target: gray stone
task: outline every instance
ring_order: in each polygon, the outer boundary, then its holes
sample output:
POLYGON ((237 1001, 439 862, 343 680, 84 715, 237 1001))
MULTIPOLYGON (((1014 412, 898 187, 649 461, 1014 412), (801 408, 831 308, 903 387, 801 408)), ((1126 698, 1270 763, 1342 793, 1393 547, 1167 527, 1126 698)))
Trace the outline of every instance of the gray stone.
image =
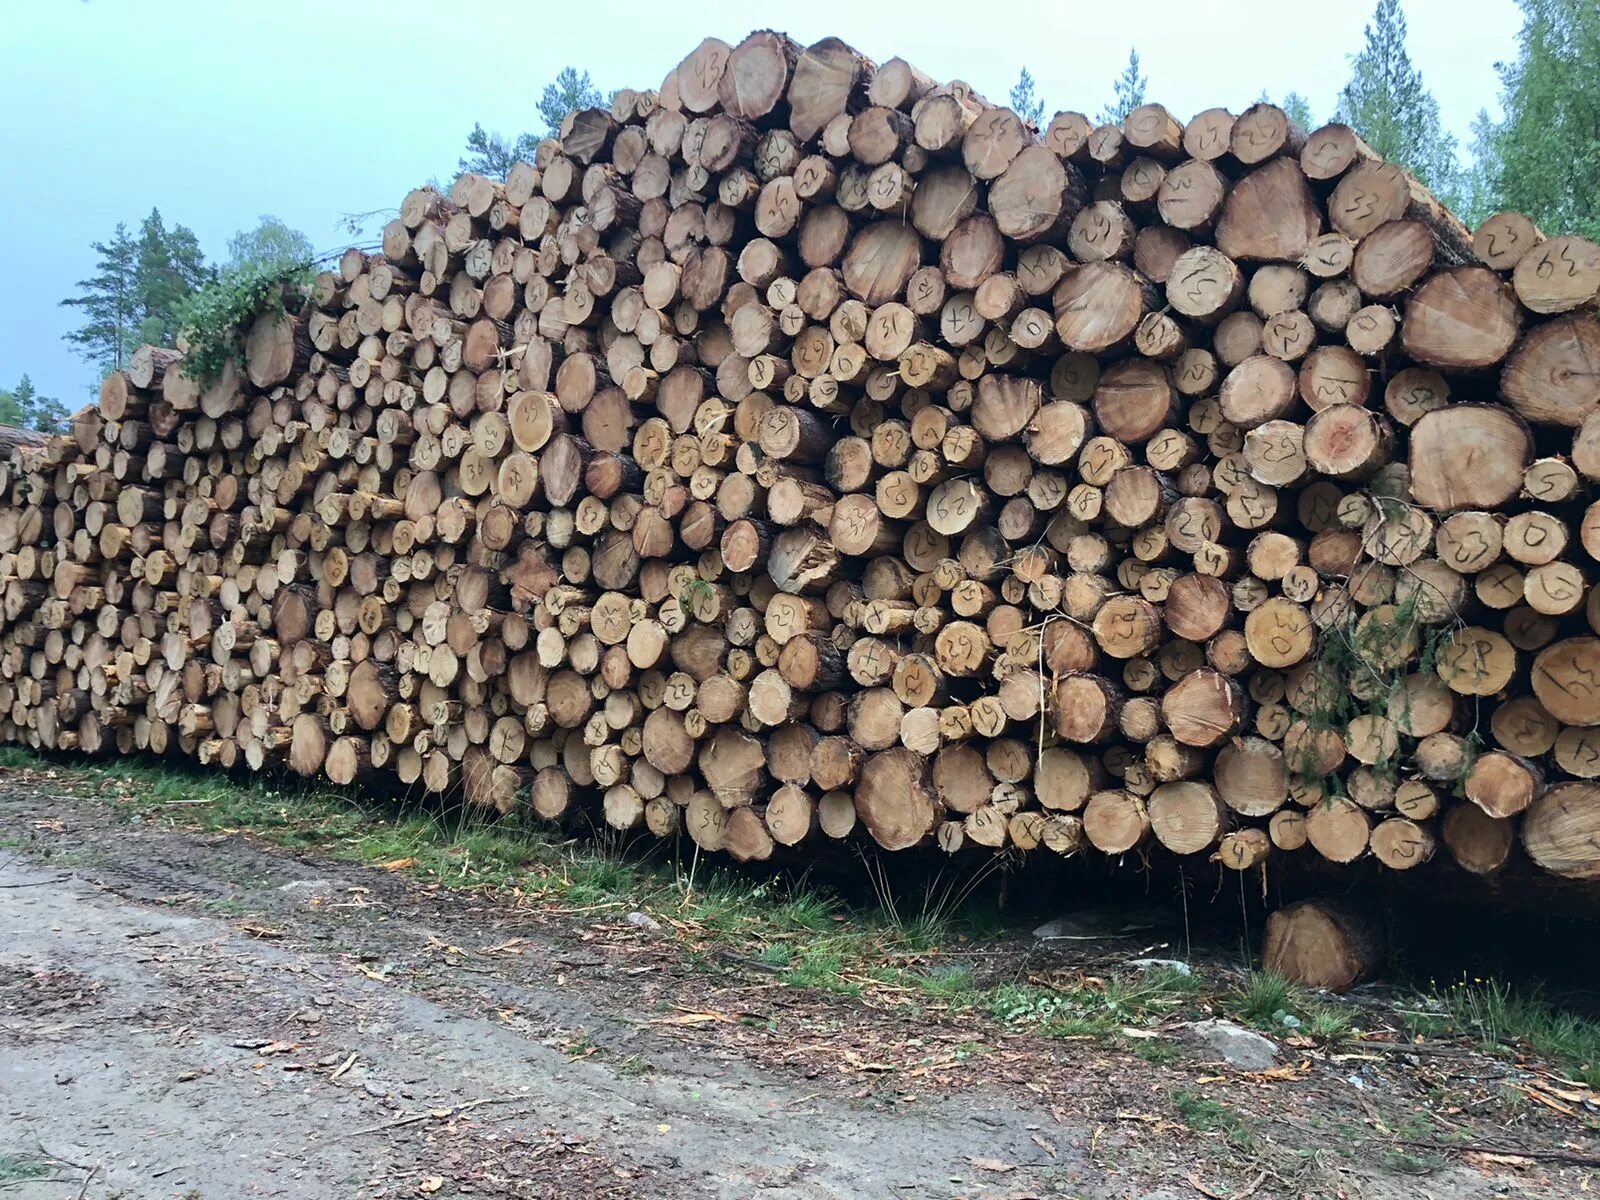
POLYGON ((312 879, 308 880, 297 880, 281 885, 278 890, 307 904, 315 904, 325 900, 335 892, 335 884, 330 880, 312 879))
POLYGON ((1180 976, 1186 977, 1191 975, 1192 971, 1189 965, 1181 960, 1158 958, 1138 958, 1130 961, 1127 966, 1145 969, 1167 969, 1180 976))
POLYGON ((1248 1071, 1260 1071, 1269 1069, 1277 1064, 1278 1046, 1270 1039, 1227 1020, 1215 1019, 1192 1024, 1189 1028, 1190 1041, 1218 1055, 1231 1066, 1248 1071))
POLYGON ((626 918, 628 924, 640 928, 650 930, 657 930, 661 929, 660 923, 644 912, 635 911, 629 913, 626 918))

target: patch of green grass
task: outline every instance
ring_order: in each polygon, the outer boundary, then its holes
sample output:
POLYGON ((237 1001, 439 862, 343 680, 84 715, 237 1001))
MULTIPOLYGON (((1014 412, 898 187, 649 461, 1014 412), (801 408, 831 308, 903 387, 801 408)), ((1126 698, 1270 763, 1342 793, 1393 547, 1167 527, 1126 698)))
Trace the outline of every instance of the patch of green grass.
POLYGON ((1232 998, 1234 1009, 1241 1018, 1257 1026, 1274 1027, 1280 1022, 1280 1014, 1293 1010, 1296 998, 1294 986, 1282 977, 1270 972, 1251 971, 1234 991, 1232 998))
POLYGON ((1159 968, 1139 973, 1086 979, 1076 987, 1052 988, 1026 984, 1006 984, 991 990, 984 999, 990 1016, 1010 1026, 1037 1026, 1042 1034, 1053 1037, 1075 1037, 1107 1035, 1126 1025, 1143 1024, 1161 1019, 1179 1009, 1204 985, 1195 975, 1172 968, 1159 968))
POLYGON ((679 911, 681 916, 717 931, 731 934, 744 932, 758 919, 755 910, 759 901, 752 893, 751 885, 727 872, 710 872, 702 879, 680 883, 679 911))
POLYGON ((571 868, 565 897, 568 903, 578 906, 601 904, 616 901, 620 895, 630 892, 635 879, 634 869, 614 859, 596 858, 575 863, 571 868))
POLYGON ((1108 1014, 1100 1013, 1070 1015, 1049 1022, 1043 1026, 1040 1032, 1045 1038, 1059 1039, 1098 1038, 1115 1031, 1116 1021, 1108 1014))
POLYGON ((1227 997, 1227 1007, 1232 1014, 1245 1023, 1279 1034, 1290 1031, 1325 1041, 1337 1040, 1350 1035, 1354 1022, 1353 1010, 1346 1004, 1320 999, 1272 972, 1250 971, 1227 997))
POLYGON ((788 943, 773 943, 760 948, 755 957, 756 961, 772 966, 787 967, 792 963, 795 957, 794 947, 788 943))
MULTIPOLYGON (((36 769, 43 764, 43 760, 27 748, 16 745, 0 745, 0 768, 25 769, 36 769)), ((6 1156, 0 1156, 0 1163, 4 1163, 6 1156)))
POLYGON ((830 929, 836 924, 835 917, 840 915, 841 906, 836 898, 815 891, 796 888, 791 891, 787 898, 779 904, 774 915, 784 925, 791 929, 818 932, 830 929))
POLYGON ((1433 1174, 1447 1166, 1448 1160, 1445 1155, 1433 1153, 1419 1154, 1390 1148, 1383 1153, 1382 1164, 1385 1169, 1394 1173, 1418 1176, 1433 1174))
POLYGON ((1181 1059, 1181 1051, 1174 1043, 1161 1039, 1140 1039, 1133 1043, 1133 1053, 1142 1060, 1157 1065, 1169 1065, 1181 1059))
POLYGON ((1422 999, 1422 1007, 1404 1012, 1407 1025, 1415 1032, 1427 1034, 1458 1032, 1474 1037, 1484 1050, 1497 1051, 1521 1045, 1538 1054, 1556 1060, 1591 1087, 1600 1087, 1600 1022, 1552 1005, 1537 991, 1518 991, 1502 981, 1477 979, 1462 981, 1422 999))
POLYGON ((1254 1144, 1254 1137, 1244 1117, 1228 1105, 1185 1089, 1178 1089, 1171 1094, 1170 1100, 1179 1118, 1197 1133, 1220 1133, 1229 1144, 1240 1150, 1250 1150, 1254 1144))
POLYGON ((45 1178, 53 1173, 53 1166, 48 1160, 34 1155, 13 1153, 0 1153, 0 1183, 10 1184, 45 1178))
POLYGON ((617 1067, 618 1074, 627 1077, 638 1077, 654 1072, 654 1066, 647 1058, 637 1054, 631 1054, 622 1060, 617 1067))
POLYGON ((565 1042, 561 1043, 560 1048, 563 1053, 572 1058, 590 1057, 600 1052, 602 1048, 587 1032, 580 1032, 577 1036, 565 1042))
POLYGON ((824 944, 816 947, 802 947, 780 979, 789 986, 817 988, 845 995, 858 996, 862 993, 861 984, 844 979, 845 963, 840 954, 824 944))
POLYGON ((1354 1026, 1353 1016, 1348 1008, 1338 1004, 1326 1003, 1313 1005, 1303 1015, 1303 1031, 1306 1035, 1321 1041, 1335 1041, 1348 1037, 1354 1026))
POLYGON ((882 858, 863 855, 861 861, 870 886, 878 902, 877 921, 903 948, 915 952, 929 951, 958 937, 958 914, 965 914, 976 892, 999 867, 1000 859, 991 855, 980 868, 965 874, 940 872, 931 879, 923 882, 920 899, 915 908, 902 904, 902 890, 894 885, 882 858))
POLYGON ((918 973, 915 977, 917 986, 931 997, 936 999, 964 1004, 972 1003, 976 990, 971 967, 963 964, 925 973, 918 973))

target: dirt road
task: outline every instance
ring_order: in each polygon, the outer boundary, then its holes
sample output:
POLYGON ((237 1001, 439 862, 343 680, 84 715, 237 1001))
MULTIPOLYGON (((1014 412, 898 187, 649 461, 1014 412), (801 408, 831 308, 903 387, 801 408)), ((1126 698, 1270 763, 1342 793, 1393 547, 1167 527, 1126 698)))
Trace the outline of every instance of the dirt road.
MULTIPOLYGON (((980 1061, 962 1055, 972 1030, 751 979, 730 984, 683 965, 666 932, 619 912, 567 915, 557 922, 500 902, 419 888, 388 872, 293 855, 240 834, 200 835, 125 823, 98 801, 49 795, 0 783, 0 815, 15 838, 0 862, 0 1196, 164 1198, 450 1196, 881 1198, 1230 1195, 1231 1184, 1200 1192, 1229 1165, 1154 1108, 1167 1083, 1080 1045, 1051 1060, 1003 1047, 980 1061)), ((1508 1186, 1491 1171, 1441 1166, 1420 1186, 1353 1163, 1296 1178, 1264 1171, 1254 1195, 1490 1197, 1508 1186)), ((1542 1169, 1512 1181, 1566 1190, 1542 1169)))

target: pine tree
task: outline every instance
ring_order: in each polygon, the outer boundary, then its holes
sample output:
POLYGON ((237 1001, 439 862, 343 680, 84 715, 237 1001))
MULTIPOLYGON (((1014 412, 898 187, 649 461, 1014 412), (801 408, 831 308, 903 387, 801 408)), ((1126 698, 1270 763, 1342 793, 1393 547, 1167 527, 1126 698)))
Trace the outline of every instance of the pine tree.
POLYGON ((1304 96, 1296 91, 1290 91, 1278 105, 1292 121, 1308 132, 1317 127, 1309 102, 1304 96))
POLYGON ((139 319, 138 278, 138 249, 125 224, 119 223, 110 241, 93 243, 92 248, 98 256, 95 275, 78 282, 79 295, 59 301, 61 305, 81 309, 85 323, 64 338, 74 346, 81 357, 107 373, 124 365, 135 346, 139 319))
POLYGON ((207 268, 195 233, 180 224, 168 230, 158 209, 153 209, 141 225, 137 246, 136 294, 138 323, 135 331, 140 342, 166 346, 172 346, 180 325, 178 310, 183 301, 214 278, 214 273, 207 268))
POLYGON ((514 138, 484 129, 481 123, 475 123, 466 143, 466 152, 459 160, 455 177, 472 172, 503 180, 517 161, 532 161, 539 142, 545 137, 558 137, 561 125, 568 113, 585 108, 609 105, 612 97, 604 96, 593 83, 588 72, 566 66, 554 81, 546 86, 537 105, 537 110, 546 127, 542 133, 521 133, 514 138))
POLYGON ((504 179, 517 161, 531 162, 540 139, 532 134, 524 133, 509 141, 503 134, 487 132, 476 122, 467 140, 467 153, 458 161, 458 173, 474 172, 494 179, 504 179))
POLYGON ((1496 207, 1524 211, 1546 230, 1600 237, 1600 74, 1594 67, 1600 60, 1600 10, 1592 0, 1518 0, 1524 19, 1516 62, 1501 65, 1505 119, 1491 136, 1496 207))
POLYGON ((1027 69, 1023 67, 1018 81, 1010 90, 1010 106, 1024 121, 1033 123, 1035 127, 1042 127, 1044 103, 1036 94, 1035 80, 1027 69))
POLYGON ((1114 84, 1114 98, 1110 105, 1102 110, 1098 118, 1100 124, 1118 124, 1131 112, 1145 103, 1145 92, 1148 81, 1146 76, 1141 73, 1139 56, 1136 49, 1131 49, 1128 63, 1124 71, 1114 84))
POLYGON ((1443 129, 1438 105, 1412 63, 1406 47, 1407 25, 1398 0, 1379 0, 1371 23, 1366 26, 1364 49, 1352 58, 1352 76, 1340 95, 1339 118, 1354 128, 1379 154, 1406 167, 1449 204, 1458 202, 1462 176, 1454 138, 1443 129))
POLYGON ((45 432, 59 432, 63 430, 69 414, 66 406, 58 400, 38 394, 29 376, 25 372, 15 389, 0 389, 0 424, 45 432))
POLYGON ((569 112, 602 105, 605 101, 600 91, 593 83, 587 70, 580 73, 570 65, 561 71, 554 82, 546 86, 537 105, 538 111, 546 124, 546 136, 553 137, 558 136, 562 122, 569 112))

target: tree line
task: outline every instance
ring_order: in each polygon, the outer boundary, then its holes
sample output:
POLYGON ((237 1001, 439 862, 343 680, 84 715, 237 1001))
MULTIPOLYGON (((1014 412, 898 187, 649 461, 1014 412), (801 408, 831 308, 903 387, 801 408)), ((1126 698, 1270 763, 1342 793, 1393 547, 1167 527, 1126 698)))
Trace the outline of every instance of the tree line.
MULTIPOLYGON (((208 263, 194 231, 181 224, 170 225, 155 207, 134 230, 119 222, 108 239, 90 244, 96 257, 93 274, 77 282, 75 294, 59 302, 79 313, 82 323, 63 337, 79 356, 96 369, 98 378, 125 366, 140 344, 172 346, 218 296, 237 290, 245 281, 307 272, 314 257, 310 239, 272 215, 262 216, 255 227, 237 232, 228 242, 226 259, 218 264, 208 263)), ((0 423, 42 430, 61 429, 69 410, 61 401, 38 396, 26 374, 20 384, 9 391, 0 390, 0 423)))
MULTIPOLYGON (((1350 58, 1350 75, 1332 111, 1319 118, 1306 98, 1294 91, 1275 101, 1307 131, 1329 120, 1349 124, 1381 155, 1404 165, 1471 226, 1504 209, 1525 212, 1543 229, 1600 238, 1600 71, 1600 7, 1591 0, 1516 0, 1524 18, 1513 59, 1498 64, 1501 116, 1497 121, 1482 107, 1471 124, 1471 143, 1463 149, 1442 123, 1439 105, 1409 56, 1407 23, 1400 0, 1378 0, 1360 51, 1350 58)), ((1098 118, 1101 123, 1118 121, 1146 101, 1147 80, 1135 48, 1098 118)), ((1011 92, 1012 109, 1042 126, 1046 107, 1031 74, 1025 69, 1011 92)))
MULTIPOLYGON (((1600 238, 1600 71, 1600 7, 1591 0, 1516 0, 1524 18, 1514 57, 1499 65, 1502 116, 1496 121, 1485 108, 1476 115, 1465 152, 1442 124, 1439 105, 1409 56, 1407 24, 1400 0, 1379 0, 1333 111, 1319 118, 1307 98, 1293 91, 1275 101, 1307 131, 1328 119, 1352 125, 1380 155, 1403 164, 1471 225, 1504 208, 1525 212, 1545 229, 1600 238)), ((306 237, 270 215, 229 241, 227 261, 208 265, 192 230, 167 223, 155 208, 133 231, 120 223, 107 241, 93 243, 97 267, 62 304, 79 311, 83 323, 65 338, 101 375, 124 365, 140 343, 174 346, 183 332, 238 307, 230 298, 258 293, 262 284, 310 270, 312 246, 306 237)), ((518 160, 531 160, 540 139, 556 135, 569 112, 611 102, 586 72, 567 66, 544 90, 536 106, 539 128, 508 136, 474 124, 452 178, 469 171, 501 179, 518 160)), ((68 408, 58 400, 40 397, 26 374, 14 388, 0 390, 0 422, 44 429, 60 426, 68 408)), ((1119 121, 1147 100, 1148 79, 1135 46, 1096 118, 1102 123, 1119 121)), ((1046 103, 1026 68, 1009 94, 1013 110, 1042 128, 1046 123, 1046 103)))

